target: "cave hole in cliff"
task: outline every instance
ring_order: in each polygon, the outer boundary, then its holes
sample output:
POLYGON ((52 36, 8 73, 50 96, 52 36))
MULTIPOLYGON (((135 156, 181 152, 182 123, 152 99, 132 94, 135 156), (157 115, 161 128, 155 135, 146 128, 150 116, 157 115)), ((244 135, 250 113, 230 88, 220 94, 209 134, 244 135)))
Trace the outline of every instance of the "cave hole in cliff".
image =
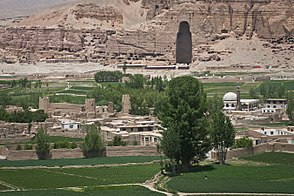
POLYGON ((188 22, 186 21, 181 21, 179 25, 179 30, 177 34, 176 43, 176 63, 179 63, 190 64, 192 60, 192 38, 190 30, 190 26, 188 22))

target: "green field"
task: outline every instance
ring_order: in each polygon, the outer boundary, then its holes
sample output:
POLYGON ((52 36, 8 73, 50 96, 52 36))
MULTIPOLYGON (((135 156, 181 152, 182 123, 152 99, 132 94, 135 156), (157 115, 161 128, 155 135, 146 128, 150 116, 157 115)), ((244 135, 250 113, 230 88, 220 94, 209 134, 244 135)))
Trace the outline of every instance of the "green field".
POLYGON ((0 167, 15 167, 36 166, 48 166, 52 167, 56 166, 77 165, 101 165, 116 164, 137 163, 141 163, 150 162, 156 160, 160 160, 160 157, 154 156, 135 156, 131 157, 103 157, 88 159, 63 159, 43 160, 33 160, 13 161, 0 161, 0 167))
POLYGON ((243 158, 244 160, 248 160, 258 162, 260 162, 274 164, 290 165, 294 166, 294 154, 273 152, 266 152, 268 153, 264 153, 253 156, 243 158))
POLYGON ((271 154, 264 154, 246 158, 246 160, 257 161, 262 161, 262 163, 235 164, 232 161, 231 165, 225 165, 223 166, 214 164, 203 166, 198 166, 194 168, 194 172, 186 173, 179 176, 173 177, 171 179, 167 184, 168 188, 174 190, 184 192, 207 193, 294 193, 294 166, 293 162, 294 158, 294 154, 275 153, 271 154), (204 179, 206 175, 208 179, 204 179))
POLYGON ((17 169, 15 170, 11 169, 0 170, 0 181, 2 181, 10 184, 21 189, 40 189, 55 188, 72 187, 105 185, 116 184, 142 183, 151 178, 159 171, 159 164, 149 164, 151 165, 133 166, 108 167, 96 168, 83 168, 49 169, 17 169))
POLYGON ((76 195, 97 196, 95 195, 108 196, 118 196, 122 195, 129 196, 147 196, 152 195, 157 196, 162 195, 162 194, 149 191, 148 189, 143 187, 137 186, 119 186, 117 187, 98 187, 81 189, 73 190, 62 190, 58 189, 40 190, 35 190, 16 192, 11 192, 1 193, 1 195, 6 195, 8 196, 13 195, 19 196, 17 195, 26 196, 48 196, 57 195, 61 196, 76 195))

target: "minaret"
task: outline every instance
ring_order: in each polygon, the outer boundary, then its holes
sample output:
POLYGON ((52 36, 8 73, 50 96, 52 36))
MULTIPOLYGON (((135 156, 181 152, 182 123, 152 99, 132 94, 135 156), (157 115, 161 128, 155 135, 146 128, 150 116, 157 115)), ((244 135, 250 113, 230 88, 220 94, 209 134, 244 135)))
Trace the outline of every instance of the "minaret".
POLYGON ((241 103, 240 98, 241 100, 240 95, 240 84, 238 81, 237 86, 237 111, 241 111, 241 103))

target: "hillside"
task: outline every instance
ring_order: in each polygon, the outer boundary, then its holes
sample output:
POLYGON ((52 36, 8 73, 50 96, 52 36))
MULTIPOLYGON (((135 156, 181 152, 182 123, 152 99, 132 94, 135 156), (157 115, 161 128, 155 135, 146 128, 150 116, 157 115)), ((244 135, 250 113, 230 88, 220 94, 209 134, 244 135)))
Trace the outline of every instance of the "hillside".
POLYGON ((291 57, 294 51, 293 45, 294 29, 294 16, 293 1, 289 0, 217 1, 191 0, 84 0, 66 4, 42 11, 18 23, 14 23, 5 29, 0 30, 0 60, 15 62, 41 61, 50 62, 85 62, 112 63, 135 62, 142 63, 155 61, 159 64, 175 64, 176 37, 180 22, 187 21, 191 29, 193 48, 193 60, 194 64, 209 62, 216 64, 240 63, 244 60, 249 63, 246 53, 240 53, 244 44, 250 48, 250 40, 260 40, 255 43, 255 47, 250 49, 253 57, 255 52, 266 51, 263 57, 259 57, 254 62, 265 66, 270 62, 277 66, 292 67, 291 57), (243 40, 240 44, 235 44, 235 48, 225 47, 220 47, 220 44, 224 46, 229 45, 232 39, 243 40), (229 56, 233 59, 228 62, 224 60, 229 56))

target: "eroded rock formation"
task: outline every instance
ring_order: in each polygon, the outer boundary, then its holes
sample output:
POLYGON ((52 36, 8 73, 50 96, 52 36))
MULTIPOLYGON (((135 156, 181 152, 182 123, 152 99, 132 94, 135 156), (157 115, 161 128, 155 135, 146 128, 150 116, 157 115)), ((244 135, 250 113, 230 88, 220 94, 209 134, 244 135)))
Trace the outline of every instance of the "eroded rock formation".
POLYGON ((7 62, 12 60, 23 62, 37 61, 58 62, 68 62, 72 61, 85 62, 115 63, 138 60, 149 60, 154 59, 168 64, 176 62, 176 38, 180 22, 187 21, 191 29, 193 48, 193 61, 221 60, 218 54, 213 54, 213 59, 211 56, 198 58, 199 44, 213 44, 218 41, 233 36, 250 38, 254 35, 262 39, 281 42, 285 41, 292 42, 294 35, 294 10, 293 1, 289 0, 162 0, 89 0, 80 3, 40 13, 23 20, 19 23, 0 29, 0 60, 7 62))

